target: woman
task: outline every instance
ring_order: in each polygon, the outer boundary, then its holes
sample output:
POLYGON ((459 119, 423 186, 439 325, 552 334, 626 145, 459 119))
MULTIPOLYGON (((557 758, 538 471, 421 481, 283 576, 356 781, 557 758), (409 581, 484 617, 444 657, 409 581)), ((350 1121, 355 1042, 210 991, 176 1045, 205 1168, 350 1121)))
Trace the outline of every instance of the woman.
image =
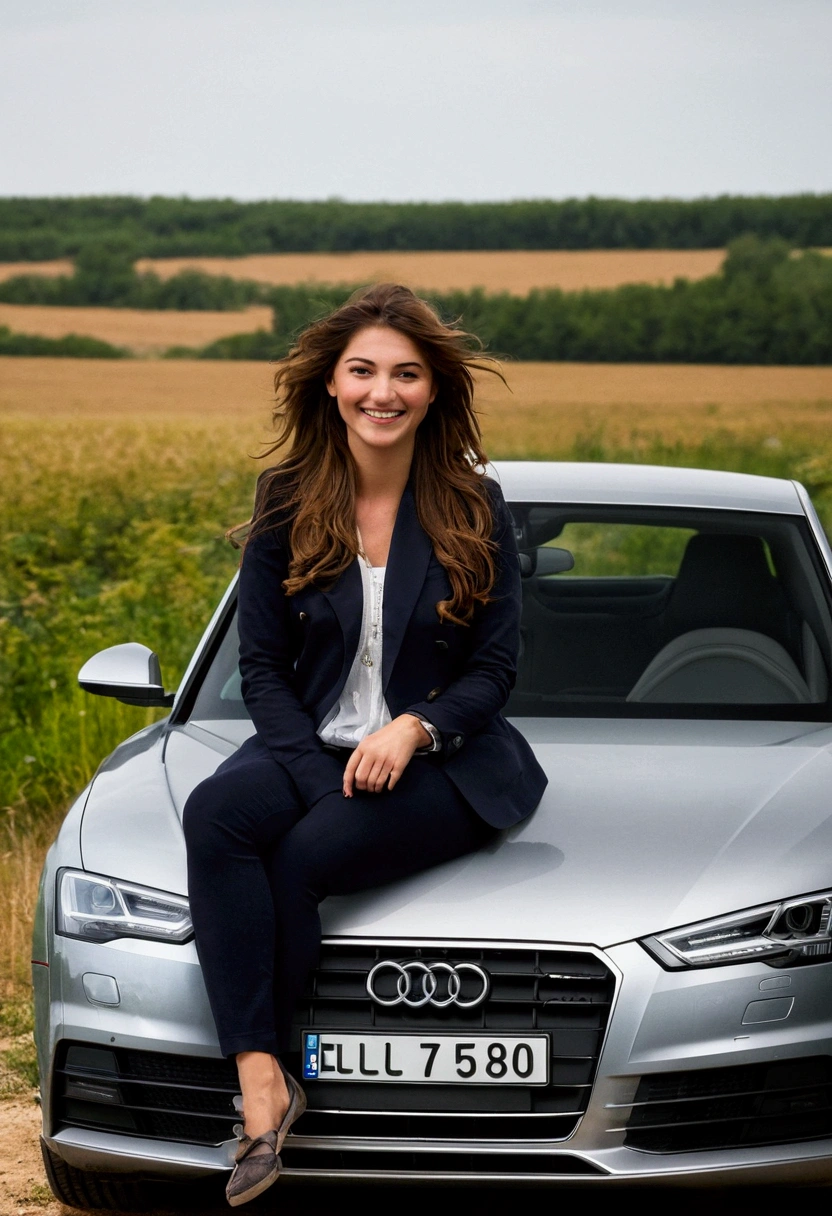
POLYGON ((472 402, 474 361, 469 335, 447 326, 407 288, 384 283, 359 293, 329 317, 307 328, 276 374, 278 440, 271 453, 291 441, 289 456, 261 476, 241 563, 238 614, 243 695, 257 733, 192 793, 185 810, 191 908, 199 953, 223 1054, 236 1056, 246 1122, 227 1194, 232 1206, 249 1201, 278 1177, 283 1137, 306 1105, 301 1089, 279 1061, 289 1044, 292 1013, 320 948, 319 900, 388 882, 476 850, 496 832, 532 813, 546 781, 526 741, 500 715, 514 681, 519 633, 520 585, 514 532, 499 488, 482 474, 485 458, 472 402))

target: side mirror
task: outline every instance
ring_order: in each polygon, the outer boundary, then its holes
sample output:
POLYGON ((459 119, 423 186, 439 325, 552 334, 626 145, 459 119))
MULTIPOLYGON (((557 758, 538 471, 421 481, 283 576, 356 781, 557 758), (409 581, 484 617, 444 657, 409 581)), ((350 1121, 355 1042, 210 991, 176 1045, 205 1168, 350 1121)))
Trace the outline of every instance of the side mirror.
POLYGON ((566 549, 546 546, 542 546, 532 550, 519 552, 520 561, 521 577, 528 578, 533 575, 542 576, 566 572, 574 567, 574 555, 566 549))
POLYGON ((78 674, 79 685, 86 691, 98 695, 114 697, 125 704, 148 707, 170 707, 173 703, 175 694, 164 692, 158 656, 144 645, 137 643, 126 643, 107 648, 95 654, 83 665, 78 674))

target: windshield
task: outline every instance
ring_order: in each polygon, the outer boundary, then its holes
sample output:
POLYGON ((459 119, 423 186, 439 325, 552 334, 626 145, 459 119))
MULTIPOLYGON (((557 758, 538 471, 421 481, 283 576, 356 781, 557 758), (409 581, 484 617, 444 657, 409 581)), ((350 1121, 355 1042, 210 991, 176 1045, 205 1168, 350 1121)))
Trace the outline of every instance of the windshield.
MULTIPOLYGON (((801 517, 671 508, 616 508, 534 503, 511 505, 522 566, 523 610, 517 682, 505 712, 508 716, 725 717, 828 720, 832 657, 832 625, 828 589, 809 530, 801 517)), ((191 717, 197 720, 247 718, 238 676, 236 621, 232 618, 197 694, 191 717)))

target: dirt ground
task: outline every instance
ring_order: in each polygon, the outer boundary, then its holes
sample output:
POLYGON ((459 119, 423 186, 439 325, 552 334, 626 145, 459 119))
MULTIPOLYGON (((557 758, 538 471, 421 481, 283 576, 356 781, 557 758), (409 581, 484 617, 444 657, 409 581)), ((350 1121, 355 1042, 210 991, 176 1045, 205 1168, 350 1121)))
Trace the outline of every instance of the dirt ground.
POLYGON ((69 1211, 54 1199, 48 1187, 43 1169, 39 1144, 40 1112, 32 1097, 19 1097, 0 1103, 0 1216, 58 1216, 69 1211))

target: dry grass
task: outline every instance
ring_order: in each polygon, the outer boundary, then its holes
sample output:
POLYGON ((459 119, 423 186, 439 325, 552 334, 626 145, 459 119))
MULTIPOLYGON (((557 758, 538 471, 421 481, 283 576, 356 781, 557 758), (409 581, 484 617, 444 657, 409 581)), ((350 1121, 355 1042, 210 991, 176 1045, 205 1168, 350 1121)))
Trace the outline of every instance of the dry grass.
POLYGON ((33 305, 17 305, 0 303, 0 326, 7 326, 15 332, 58 338, 71 334, 90 336, 121 346, 125 346, 138 354, 155 354, 175 345, 198 347, 228 335, 272 328, 272 310, 266 306, 254 306, 240 312, 208 311, 159 311, 89 307, 68 307, 33 305))
POLYGON ((604 288, 632 282, 671 283, 678 277, 699 279, 716 272, 724 259, 724 250, 497 251, 381 252, 277 254, 222 258, 145 259, 138 263, 138 269, 152 269, 163 279, 189 268, 277 285, 289 285, 303 282, 352 283, 375 281, 399 281, 416 289, 443 291, 481 287, 488 291, 524 295, 534 288, 557 287, 570 291, 586 288, 604 288))
MULTIPOLYGON (((490 377, 481 377, 479 399, 488 446, 505 455, 566 448, 576 436, 602 430, 610 442, 625 439, 635 431, 657 435, 668 441, 694 442, 727 430, 740 438, 801 437, 802 442, 827 446, 832 418, 832 368, 773 368, 676 365, 522 363, 504 365, 511 392, 490 377)), ((168 362, 6 358, 0 361, 0 416, 116 420, 198 420, 224 434, 243 451, 253 451, 270 417, 272 368, 266 363, 182 361, 168 362)))
POLYGON ((499 454, 525 456, 568 447, 578 436, 601 432, 608 443, 627 443, 634 434, 655 436, 667 443, 696 444, 710 436, 728 432, 740 439, 815 441, 826 448, 832 420, 832 368, 730 367, 709 365, 528 363, 504 366, 512 393, 490 379, 481 384, 479 399, 487 445, 499 454))
POLYGON ((199 421, 236 431, 244 445, 268 418, 272 395, 272 370, 267 363, 190 361, 114 361, 70 359, 6 358, 0 358, 0 420, 17 416, 23 421, 35 418, 88 418, 108 423, 182 420, 199 421))
POLYGON ((4 843, 7 851, 0 853, 0 922, 4 927, 0 949, 0 1005, 9 992, 18 991, 28 984, 31 932, 40 875, 46 851, 55 833, 55 825, 51 824, 33 833, 16 835, 13 830, 7 833, 4 843))
MULTIPOLYGON (((164 280, 188 268, 276 285, 290 285, 307 282, 328 283, 353 283, 388 280, 400 281, 420 290, 451 291, 481 287, 490 292, 505 291, 522 296, 535 288, 557 287, 567 291, 608 288, 627 283, 671 284, 678 277, 696 280, 718 272, 724 258, 723 249, 698 250, 386 251, 381 252, 255 254, 238 257, 196 257, 141 259, 136 266, 141 271, 152 269, 164 280)), ((0 263, 0 281, 25 272, 52 275, 72 273, 69 261, 33 263, 0 263)))
POLYGON ((0 262, 0 282, 21 275, 36 274, 50 276, 70 275, 74 269, 71 260, 56 260, 54 261, 32 262, 0 262))

